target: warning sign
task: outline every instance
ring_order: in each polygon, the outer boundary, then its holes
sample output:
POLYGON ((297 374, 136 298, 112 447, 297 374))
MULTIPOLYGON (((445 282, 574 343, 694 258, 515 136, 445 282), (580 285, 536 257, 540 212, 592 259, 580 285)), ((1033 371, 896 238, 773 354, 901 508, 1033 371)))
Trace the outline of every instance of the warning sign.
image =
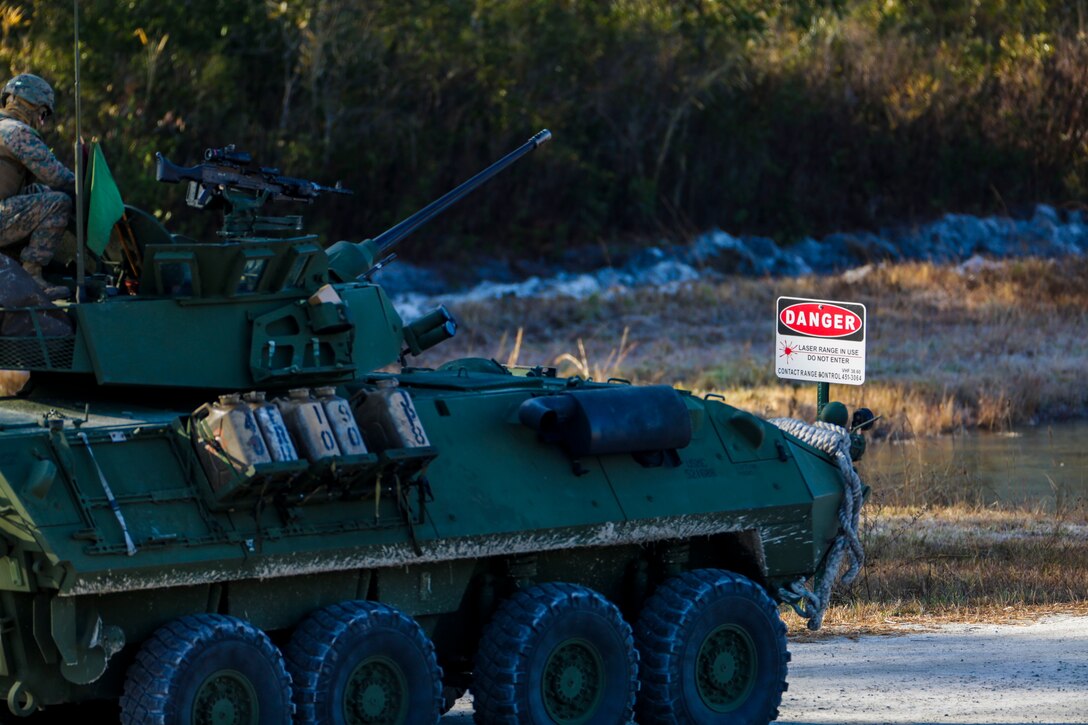
POLYGON ((864 382, 865 373, 866 308, 863 304, 787 297, 777 299, 777 317, 776 374, 780 378, 841 384, 860 385, 864 382))

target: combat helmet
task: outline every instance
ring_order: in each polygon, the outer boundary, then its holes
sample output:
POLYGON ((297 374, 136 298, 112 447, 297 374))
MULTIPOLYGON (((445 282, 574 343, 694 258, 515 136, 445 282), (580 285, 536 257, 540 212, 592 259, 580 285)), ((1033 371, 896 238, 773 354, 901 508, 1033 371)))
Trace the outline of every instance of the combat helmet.
POLYGON ((847 427, 848 416, 847 407, 842 403, 837 401, 833 401, 826 404, 820 411, 817 417, 818 420, 836 425, 842 427, 847 427))
POLYGON ((33 107, 45 107, 51 114, 54 109, 54 91, 48 82, 36 75, 23 73, 15 76, 7 82, 0 93, 0 107, 6 106, 8 97, 13 96, 20 98, 33 107))

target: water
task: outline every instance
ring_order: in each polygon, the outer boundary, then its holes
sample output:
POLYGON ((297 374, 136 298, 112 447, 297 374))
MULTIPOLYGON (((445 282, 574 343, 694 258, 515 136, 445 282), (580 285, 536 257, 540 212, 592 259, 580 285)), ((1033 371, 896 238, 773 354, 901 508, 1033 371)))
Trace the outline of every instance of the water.
POLYGON ((1036 508, 1051 511, 1065 510, 1088 503, 1088 424, 1079 422, 1025 428, 1010 434, 969 433, 894 443, 872 443, 858 468, 862 475, 883 502, 910 505, 963 503, 1036 508))

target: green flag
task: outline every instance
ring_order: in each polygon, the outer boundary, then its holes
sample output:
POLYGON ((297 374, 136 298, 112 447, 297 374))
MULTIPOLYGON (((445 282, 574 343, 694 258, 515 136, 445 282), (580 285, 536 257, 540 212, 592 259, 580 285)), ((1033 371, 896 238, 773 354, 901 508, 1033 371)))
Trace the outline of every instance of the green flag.
POLYGON ((99 144, 95 141, 91 155, 88 211, 86 235, 86 246, 97 254, 102 254, 108 244, 112 228, 124 213, 124 206, 121 196, 104 157, 99 144))

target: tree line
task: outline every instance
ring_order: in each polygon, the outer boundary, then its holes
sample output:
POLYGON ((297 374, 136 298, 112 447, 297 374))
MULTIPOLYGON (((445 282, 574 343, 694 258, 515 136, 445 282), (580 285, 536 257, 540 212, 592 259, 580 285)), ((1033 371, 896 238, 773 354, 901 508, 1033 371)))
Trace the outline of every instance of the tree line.
MULTIPOLYGON (((173 227, 191 233, 214 225, 183 213, 183 192, 153 182, 155 151, 183 164, 199 160, 203 148, 231 143, 291 175, 344 183, 356 195, 322 202, 308 213, 311 226, 335 239, 371 237, 547 126, 556 140, 404 245, 408 256, 452 259, 482 252, 550 257, 586 245, 689 235, 713 226, 780 239, 927 219, 946 211, 1015 213, 1037 201, 1082 206, 1088 184, 1088 52, 1086 0, 981 0, 956 4, 934 0, 402 0, 81 0, 82 133, 100 138, 127 202, 158 212, 173 227)), ((53 82, 58 92, 58 126, 51 140, 68 159, 74 128, 73 4, 54 0, 0 1, 0 57, 11 72, 35 72, 53 82)))

